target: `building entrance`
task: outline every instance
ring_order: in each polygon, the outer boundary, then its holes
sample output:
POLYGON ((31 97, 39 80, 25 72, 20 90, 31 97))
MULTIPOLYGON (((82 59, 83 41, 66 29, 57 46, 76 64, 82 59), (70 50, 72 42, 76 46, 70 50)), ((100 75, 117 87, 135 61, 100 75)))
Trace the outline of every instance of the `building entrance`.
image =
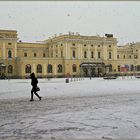
POLYGON ((112 67, 112 65, 106 65, 102 62, 85 62, 80 65, 82 73, 81 74, 85 77, 101 77, 105 75, 110 67, 112 67))

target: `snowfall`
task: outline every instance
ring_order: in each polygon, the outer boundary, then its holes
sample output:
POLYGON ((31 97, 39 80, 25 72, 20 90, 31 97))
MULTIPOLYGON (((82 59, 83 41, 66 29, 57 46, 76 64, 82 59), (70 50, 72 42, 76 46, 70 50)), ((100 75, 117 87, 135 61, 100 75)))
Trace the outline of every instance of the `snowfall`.
POLYGON ((30 94, 31 88, 30 79, 12 79, 0 80, 0 139, 42 139, 46 138, 53 139, 71 139, 69 138, 79 139, 140 139, 140 79, 133 77, 118 77, 117 79, 107 80, 100 78, 81 78, 69 79, 69 83, 65 83, 66 78, 38 79, 39 83, 38 85, 41 89, 38 93, 42 98, 41 102, 34 94, 34 101, 30 103, 30 94))

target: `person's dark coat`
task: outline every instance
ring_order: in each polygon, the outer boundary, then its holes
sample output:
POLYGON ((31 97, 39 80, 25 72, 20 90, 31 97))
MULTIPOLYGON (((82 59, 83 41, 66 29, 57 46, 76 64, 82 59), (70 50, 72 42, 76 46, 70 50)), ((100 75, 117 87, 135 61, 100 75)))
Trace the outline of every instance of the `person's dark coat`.
POLYGON ((33 87, 33 89, 36 89, 38 82, 37 78, 36 78, 34 73, 32 73, 31 76, 31 84, 33 87))
POLYGON ((37 94, 37 86, 38 82, 37 78, 36 78, 34 73, 33 73, 29 76, 31 76, 31 82, 32 88, 31 93, 31 97, 30 101, 34 101, 33 96, 33 92, 39 99, 40 101, 42 97, 37 94))

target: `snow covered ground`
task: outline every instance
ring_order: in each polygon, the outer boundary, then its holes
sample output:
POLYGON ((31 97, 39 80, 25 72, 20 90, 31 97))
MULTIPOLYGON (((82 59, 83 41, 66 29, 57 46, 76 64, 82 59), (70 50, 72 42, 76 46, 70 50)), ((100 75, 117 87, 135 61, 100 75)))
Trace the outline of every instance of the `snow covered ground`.
POLYGON ((135 77, 127 77, 123 78, 122 77, 112 80, 105 80, 102 78, 92 78, 91 80, 87 78, 83 80, 77 81, 77 79, 74 81, 69 83, 65 83, 65 79, 53 79, 49 80, 45 79, 39 79, 39 86, 42 90, 38 93, 43 97, 41 102, 34 96, 35 102, 30 102, 30 89, 31 91, 30 79, 20 80, 0 80, 0 139, 4 138, 7 139, 23 139, 27 138, 34 139, 41 139, 45 138, 56 139, 61 139, 59 138, 68 139, 70 138, 79 139, 127 139, 131 138, 136 139, 140 139, 140 79, 136 79, 135 77))

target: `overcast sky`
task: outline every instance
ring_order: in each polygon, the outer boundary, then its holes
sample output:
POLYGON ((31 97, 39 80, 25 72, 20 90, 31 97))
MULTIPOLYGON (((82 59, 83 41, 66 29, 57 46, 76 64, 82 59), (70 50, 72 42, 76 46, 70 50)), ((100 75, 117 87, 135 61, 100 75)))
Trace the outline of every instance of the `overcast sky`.
POLYGON ((140 42, 140 2, 138 1, 133 2, 127 1, 128 2, 122 1, 118 2, 114 1, 111 2, 107 1, 99 1, 101 2, 93 1, 66 1, 68 2, 60 1, 53 2, 49 1, 29 1, 31 2, 24 1, 20 2, 20 1, 7 2, 1 1, 0 4, 0 29, 10 29, 18 31, 18 36, 21 40, 33 42, 38 41, 45 40, 59 33, 66 34, 70 31, 71 32, 78 32, 82 35, 86 35, 93 36, 97 34, 102 36, 106 33, 110 33, 114 34, 114 37, 118 38, 119 45, 131 42, 140 42))

